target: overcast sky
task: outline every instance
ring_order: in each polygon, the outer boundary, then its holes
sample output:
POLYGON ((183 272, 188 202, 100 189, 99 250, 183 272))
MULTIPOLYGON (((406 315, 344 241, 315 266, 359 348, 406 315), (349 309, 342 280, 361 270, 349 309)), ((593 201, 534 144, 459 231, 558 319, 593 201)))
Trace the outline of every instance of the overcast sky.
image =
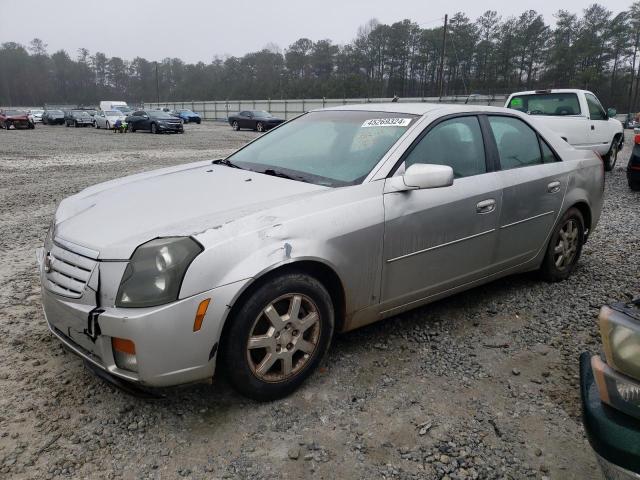
MULTIPOLYGON (((445 13, 465 12, 472 20, 488 9, 495 9, 504 17, 519 14, 528 9, 534 9, 543 14, 549 23, 554 21, 553 14, 560 8, 579 13, 592 2, 576 0, 551 1, 519 0, 501 0, 490 2, 474 0, 328 0, 317 1, 299 0, 274 0, 270 2, 251 0, 175 0, 81 0, 0 0, 0 42, 15 41, 27 45, 35 36, 44 39, 50 53, 65 48, 74 58, 79 47, 127 59, 139 56, 152 60, 160 60, 166 57, 178 57, 189 62, 203 61, 209 62, 217 55, 240 55, 261 49, 271 41, 284 49, 300 37, 316 40, 328 38, 339 44, 350 42, 355 36, 359 26, 374 17, 384 24, 408 18, 426 27, 438 25, 445 13)), ((633 0, 608 0, 599 2, 616 13, 628 8, 633 0)))

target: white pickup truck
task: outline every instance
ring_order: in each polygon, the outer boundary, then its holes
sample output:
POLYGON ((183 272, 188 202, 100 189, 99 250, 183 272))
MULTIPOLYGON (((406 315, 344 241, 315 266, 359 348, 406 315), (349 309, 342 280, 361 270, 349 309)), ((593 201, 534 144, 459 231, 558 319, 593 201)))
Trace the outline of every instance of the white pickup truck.
POLYGON ((616 112, 613 108, 605 111, 597 97, 592 92, 576 89, 554 89, 550 90, 527 91, 514 93, 507 99, 505 107, 521 111, 536 117, 535 121, 540 122, 557 133, 576 149, 583 149, 594 150, 603 158, 605 170, 609 171, 613 169, 617 160, 618 152, 622 149, 624 140, 624 130, 621 122, 615 119, 616 112))

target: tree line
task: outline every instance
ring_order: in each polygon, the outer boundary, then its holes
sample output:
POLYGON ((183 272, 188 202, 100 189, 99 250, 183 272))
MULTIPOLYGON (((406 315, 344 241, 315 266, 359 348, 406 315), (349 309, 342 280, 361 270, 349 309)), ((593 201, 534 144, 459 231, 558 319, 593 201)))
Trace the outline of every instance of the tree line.
POLYGON ((74 59, 63 49, 50 54, 44 41, 36 38, 27 46, 10 41, 0 45, 0 105, 38 105, 57 103, 94 104, 102 98, 123 99, 133 103, 163 101, 288 98, 413 97, 508 93, 518 90, 568 87, 589 89, 595 92, 606 106, 616 106, 620 112, 640 110, 640 0, 616 15, 601 4, 592 4, 580 14, 559 9, 553 25, 547 24, 542 15, 530 9, 515 17, 504 18, 491 9, 473 21, 461 11, 450 17, 445 34, 443 25, 421 25, 409 19, 388 25, 372 20, 358 29, 355 40, 340 46, 328 39, 315 41, 302 37, 283 51, 275 44, 243 56, 217 57, 211 62, 186 63, 178 58, 167 58, 157 63, 139 57, 129 60, 79 48, 74 59))

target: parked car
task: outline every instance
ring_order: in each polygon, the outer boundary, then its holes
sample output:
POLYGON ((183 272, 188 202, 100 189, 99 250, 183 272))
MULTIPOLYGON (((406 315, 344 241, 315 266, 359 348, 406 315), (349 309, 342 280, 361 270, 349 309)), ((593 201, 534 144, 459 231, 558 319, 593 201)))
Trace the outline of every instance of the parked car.
POLYGON ((233 386, 245 395, 264 401, 291 393, 314 371, 330 344, 334 331, 348 331, 512 273, 537 270, 549 281, 562 281, 573 273, 585 241, 597 225, 603 201, 604 174, 601 161, 594 152, 577 150, 523 113, 496 107, 399 103, 341 107, 307 113, 262 136, 225 159, 175 166, 97 185, 61 201, 39 257, 44 309, 49 328, 67 347, 112 378, 148 386, 167 386, 212 379, 216 363, 226 370, 233 386))
POLYGON ((43 113, 42 118, 43 124, 48 125, 54 125, 58 124, 61 125, 65 123, 65 115, 63 111, 55 109, 53 110, 47 110, 43 113))
POLYGON ((604 350, 604 355, 582 354, 580 360, 581 392, 583 411, 583 422, 588 439, 596 454, 606 480, 634 480, 640 478, 640 298, 630 302, 622 302, 602 307, 599 316, 599 321, 604 350))
POLYGON ((619 151, 623 148, 624 140, 624 130, 621 122, 615 119, 616 113, 615 109, 605 110, 596 96, 589 91, 574 89, 553 89, 513 93, 506 101, 505 107, 524 112, 535 117, 537 122, 544 124, 558 134, 577 149, 593 150, 603 157, 605 170, 609 171, 613 169, 616 163, 619 151))
POLYGON ((80 127, 93 126, 93 119, 87 111, 81 110, 72 110, 66 112, 64 117, 65 123, 67 127, 74 126, 77 128, 80 127))
POLYGON ((118 120, 125 121, 126 117, 123 113, 118 110, 113 110, 111 111, 101 111, 94 117, 95 127, 99 129, 102 128, 113 129, 115 125, 118 120))
POLYGON ((627 174, 628 184, 631 189, 636 191, 640 191, 640 129, 635 129, 634 144, 630 158, 627 167, 627 174))
POLYGON ((38 109, 32 109, 28 112, 32 115, 34 124, 35 123, 42 123, 42 117, 44 113, 44 110, 38 109))
POLYGON ((130 133, 139 130, 147 130, 153 133, 163 133, 167 132, 184 133, 184 129, 182 121, 167 113, 159 110, 140 110, 126 117, 130 133))
POLYGON ((29 118, 27 113, 23 111, 10 109, 0 110, 0 127, 8 130, 12 127, 16 129, 21 128, 32 129, 34 128, 34 124, 29 118))
POLYGON ((640 127, 640 123, 639 123, 634 115, 630 113, 625 116, 623 123, 624 128, 627 129, 635 129, 636 127, 640 127))
POLYGON ((237 114, 233 115, 228 118, 228 121, 232 128, 237 131, 243 128, 251 129, 259 132, 263 132, 283 123, 285 120, 275 117, 271 113, 264 111, 242 111, 237 114))
POLYGON ((130 115, 135 111, 134 109, 128 106, 116 106, 115 105, 114 110, 117 110, 123 113, 125 116, 130 115))
POLYGON ((190 110, 186 109, 176 110, 171 112, 172 115, 183 120, 184 123, 189 123, 194 122, 198 124, 202 123, 200 115, 190 110))

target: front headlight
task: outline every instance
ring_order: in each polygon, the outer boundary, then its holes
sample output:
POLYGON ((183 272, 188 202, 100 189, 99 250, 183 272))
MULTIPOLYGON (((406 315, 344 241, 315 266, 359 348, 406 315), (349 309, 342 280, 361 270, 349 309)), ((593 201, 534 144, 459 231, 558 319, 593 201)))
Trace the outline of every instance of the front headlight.
POLYGON ((635 323, 627 316, 607 306, 601 308, 599 316, 601 334, 607 362, 614 370, 640 381, 640 323, 635 323))
POLYGON ((115 307, 126 307, 133 308, 157 306, 172 302, 177 300, 182 282, 187 269, 195 257, 202 252, 202 247, 190 237, 170 237, 156 239, 139 246, 134 253, 123 275, 116 299, 115 307))

